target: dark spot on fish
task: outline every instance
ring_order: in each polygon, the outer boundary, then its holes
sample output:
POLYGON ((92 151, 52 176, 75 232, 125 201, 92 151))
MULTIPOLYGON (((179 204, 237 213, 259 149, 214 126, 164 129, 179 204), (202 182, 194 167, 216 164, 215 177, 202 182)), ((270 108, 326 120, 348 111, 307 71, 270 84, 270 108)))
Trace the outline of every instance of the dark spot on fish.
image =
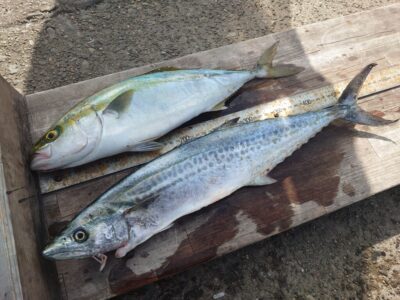
POLYGON ((353 61, 359 59, 355 56, 352 56, 348 57, 348 60, 353 61))
POLYGON ((274 113, 274 117, 277 118, 279 118, 279 113, 274 113))

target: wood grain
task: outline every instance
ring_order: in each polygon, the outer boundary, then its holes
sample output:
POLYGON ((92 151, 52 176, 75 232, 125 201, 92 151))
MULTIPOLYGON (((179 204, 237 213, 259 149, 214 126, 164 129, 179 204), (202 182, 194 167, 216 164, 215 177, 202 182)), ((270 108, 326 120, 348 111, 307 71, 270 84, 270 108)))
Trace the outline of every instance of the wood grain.
MULTIPOLYGON (((244 188, 213 205, 181 219, 170 229, 154 237, 128 254, 125 259, 115 259, 111 252, 107 268, 102 272, 98 272, 98 264, 92 259, 62 261, 56 263, 64 299, 105 299, 182 271, 195 265, 215 258, 363 199, 400 183, 400 122, 389 126, 372 128, 366 126, 343 124, 328 127, 269 174, 279 181, 274 185, 244 188)), ((246 107, 248 100, 252 105, 325 86, 332 92, 337 83, 347 80, 369 62, 378 61, 379 67, 375 73, 389 69, 397 73, 400 60, 399 18, 400 4, 311 25, 285 32, 188 56, 174 61, 174 65, 192 67, 246 68, 252 66, 264 46, 277 39, 282 41, 278 60, 300 64, 308 69, 298 77, 270 82, 257 89, 253 87, 246 89, 232 101, 233 108, 246 107)), ((46 226, 50 236, 54 236, 83 208, 110 186, 135 169, 122 167, 119 171, 103 177, 97 177, 108 173, 88 166, 85 170, 87 177, 77 173, 82 183, 42 195, 46 226)), ((40 123, 45 114, 47 104, 51 118, 55 118, 62 114, 56 107, 66 108, 76 100, 67 101, 65 105, 53 102, 58 94, 60 101, 84 97, 105 86, 134 74, 141 73, 155 66, 148 66, 43 93, 32 95, 28 101, 33 126, 31 131, 34 136, 45 129, 47 121, 40 123)), ((387 87, 376 85, 376 90, 368 90, 360 103, 363 108, 385 118, 398 118, 400 111, 400 83, 393 82, 387 87)))
POLYGON ((39 237, 40 227, 39 208, 34 181, 27 166, 27 151, 30 146, 30 140, 27 119, 27 112, 24 97, 14 90, 0 75, 0 203, 0 299, 51 299, 52 293, 58 287, 49 283, 56 283, 47 278, 50 273, 44 272, 44 267, 49 264, 40 257, 38 251, 42 244, 39 237))

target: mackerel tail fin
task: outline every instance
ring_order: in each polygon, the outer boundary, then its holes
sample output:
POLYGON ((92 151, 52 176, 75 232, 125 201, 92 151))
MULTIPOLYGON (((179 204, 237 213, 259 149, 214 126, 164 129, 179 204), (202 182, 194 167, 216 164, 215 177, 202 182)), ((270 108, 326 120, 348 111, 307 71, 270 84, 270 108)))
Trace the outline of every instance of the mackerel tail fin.
POLYGON ((299 73, 304 70, 304 68, 289 64, 273 66, 272 62, 276 54, 279 42, 276 42, 262 54, 258 62, 255 70, 256 78, 276 78, 290 76, 299 73))
POLYGON ((346 87, 339 98, 338 102, 338 106, 344 109, 344 115, 343 119, 347 120, 354 123, 368 125, 373 126, 377 126, 386 125, 395 122, 399 120, 387 120, 373 115, 363 110, 357 105, 358 95, 365 80, 370 72, 377 64, 373 63, 368 65, 359 73, 354 77, 346 87))

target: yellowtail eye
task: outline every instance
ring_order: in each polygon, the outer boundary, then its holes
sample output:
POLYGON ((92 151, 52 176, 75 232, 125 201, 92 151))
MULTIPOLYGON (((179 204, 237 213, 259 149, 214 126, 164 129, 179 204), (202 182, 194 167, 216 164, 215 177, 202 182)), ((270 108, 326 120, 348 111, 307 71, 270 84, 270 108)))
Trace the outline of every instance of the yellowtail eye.
POLYGON ((57 131, 55 130, 53 130, 49 132, 46 134, 46 139, 48 140, 52 140, 56 138, 57 136, 57 131))
POLYGON ((73 233, 73 237, 76 242, 81 243, 82 243, 88 239, 88 234, 83 228, 79 228, 73 233))
POLYGON ((58 138, 59 135, 61 131, 59 126, 58 126, 46 133, 45 138, 47 142, 49 142, 53 141, 58 138))

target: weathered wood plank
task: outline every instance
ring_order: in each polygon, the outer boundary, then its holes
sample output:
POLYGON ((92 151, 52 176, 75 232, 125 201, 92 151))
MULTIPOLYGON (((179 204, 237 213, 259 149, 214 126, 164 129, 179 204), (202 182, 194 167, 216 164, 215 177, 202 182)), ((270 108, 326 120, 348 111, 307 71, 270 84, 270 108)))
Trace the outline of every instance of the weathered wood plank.
MULTIPOLYGON (((3 299, 18 299, 22 298, 22 287, 19 278, 19 273, 16 250, 13 235, 14 237, 13 230, 10 218, 10 209, 8 204, 7 189, 5 182, 3 165, 0 161, 0 241, 2 241, 0 248, 0 297, 3 299)), ((1 155, 1 148, 0 150, 0 157, 1 155)))
POLYGON ((15 91, 0 75, 0 202, 0 299, 51 299, 51 291, 56 288, 48 284, 52 281, 45 276, 44 268, 48 263, 41 258, 38 251, 41 244, 39 237, 39 207, 34 183, 27 165, 27 151, 30 147, 30 141, 27 121, 27 112, 24 97, 15 91))
MULTIPOLYGON (((140 74, 158 66, 172 65, 184 68, 210 68, 243 69, 253 67, 261 52, 275 40, 281 40, 277 62, 294 63, 303 66, 307 69, 296 77, 267 82, 264 86, 255 89, 248 89, 241 93, 233 100, 231 109, 225 111, 222 115, 282 97, 317 88, 343 80, 347 80, 368 62, 377 61, 381 69, 398 64, 396 58, 400 57, 400 34, 398 30, 400 23, 399 17, 387 21, 387 15, 395 15, 400 13, 400 5, 393 5, 368 12, 309 25, 296 29, 190 55, 163 63, 138 68, 115 74, 28 96, 32 135, 35 140, 58 118, 81 99, 106 86, 133 75, 140 74), (369 24, 364 24, 366 17, 368 15, 369 24)), ((40 175, 41 192, 48 192, 116 172, 145 162, 154 158, 156 154, 139 154, 129 153, 92 163, 79 168, 40 175)), ((183 137, 199 135, 195 128, 188 131, 182 130, 171 134, 162 140, 169 144, 163 151, 167 151, 179 144, 183 137)), ((221 120, 208 123, 207 131, 220 124, 221 120)), ((221 114, 208 114, 200 120, 221 116, 221 114)), ((370 91, 377 87, 367 83, 370 91)), ((379 83, 381 89, 384 83, 379 83)), ((387 84, 394 84, 390 80, 387 84)))
MULTIPOLYGON (((201 211, 181 219, 169 230, 154 237, 130 253, 128 258, 117 260, 110 256, 109 263, 103 273, 98 272, 98 265, 91 259, 56 262, 64 299, 98 299, 110 297, 184 270, 194 265, 217 257, 365 198, 400 183, 400 123, 386 127, 374 128, 356 125, 355 130, 348 126, 340 127, 330 126, 275 169, 271 175, 279 181, 274 185, 241 189, 229 197, 201 211), (371 133, 392 139, 396 144, 373 137, 371 133)), ((237 108, 244 99, 257 99, 251 104, 258 104, 266 100, 320 87, 330 83, 331 98, 334 84, 347 79, 369 62, 378 60, 381 71, 389 67, 396 71, 400 56, 399 27, 391 27, 399 22, 396 17, 400 11, 400 4, 309 26, 292 31, 258 39, 236 45, 213 50, 206 55, 193 55, 182 59, 182 63, 197 66, 214 66, 237 68, 253 64, 258 54, 249 59, 245 56, 261 50, 263 44, 278 38, 283 46, 283 57, 286 62, 302 63, 308 70, 294 81, 285 79, 268 83, 260 89, 247 90, 232 102, 237 108)), ((54 235, 78 212, 112 184, 133 170, 127 169, 113 174, 64 189, 43 195, 43 202, 46 224, 50 235, 54 235)), ((363 108, 389 118, 399 117, 400 108, 400 87, 366 97, 360 102, 363 108)), ((61 99, 76 99, 101 87, 121 78, 130 72, 143 72, 143 68, 93 81, 82 87, 84 93, 76 95, 80 85, 59 89, 61 99)), ((51 106, 51 99, 55 97, 56 90, 32 96, 29 106, 40 115, 40 97, 51 106)), ((88 179, 108 173, 96 173, 89 167, 88 179)))

